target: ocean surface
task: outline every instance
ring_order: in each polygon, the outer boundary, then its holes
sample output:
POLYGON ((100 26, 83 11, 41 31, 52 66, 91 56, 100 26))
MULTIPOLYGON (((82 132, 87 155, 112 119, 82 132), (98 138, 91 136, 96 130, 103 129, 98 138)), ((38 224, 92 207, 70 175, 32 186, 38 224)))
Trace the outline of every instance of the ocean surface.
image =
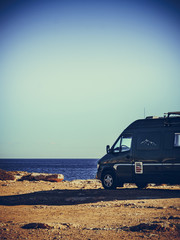
POLYGON ((2 169, 10 171, 25 171, 29 172, 46 173, 54 173, 63 174, 64 176, 64 180, 70 181, 76 179, 94 179, 96 174, 97 164, 98 159, 0 159, 0 169, 2 169))

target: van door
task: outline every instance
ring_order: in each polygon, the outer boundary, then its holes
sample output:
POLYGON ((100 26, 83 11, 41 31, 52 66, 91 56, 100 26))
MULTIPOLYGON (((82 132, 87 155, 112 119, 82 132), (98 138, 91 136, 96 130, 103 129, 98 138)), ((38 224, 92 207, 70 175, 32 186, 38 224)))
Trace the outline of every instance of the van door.
POLYGON ((162 177, 162 135, 161 131, 148 131, 148 130, 145 132, 141 130, 137 132, 136 137, 135 151, 134 158, 135 163, 134 166, 133 174, 135 182, 139 183, 141 182, 152 183, 156 183, 161 181, 162 177))
POLYGON ((180 141, 180 131, 167 131, 165 134, 165 142, 164 149, 163 168, 163 178, 164 182, 171 183, 180 183, 180 141))
POLYGON ((132 180, 132 168, 133 164, 132 143, 132 134, 124 134, 120 136, 112 147, 113 160, 114 166, 113 166, 116 171, 117 178, 122 182, 131 182, 132 180))

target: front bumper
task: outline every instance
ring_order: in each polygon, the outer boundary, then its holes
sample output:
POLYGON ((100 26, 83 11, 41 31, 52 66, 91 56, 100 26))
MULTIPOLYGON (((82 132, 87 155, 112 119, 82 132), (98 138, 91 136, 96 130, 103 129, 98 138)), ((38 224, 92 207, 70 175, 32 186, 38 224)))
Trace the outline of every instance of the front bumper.
POLYGON ((102 168, 98 165, 97 169, 96 178, 97 179, 101 180, 102 170, 102 168))

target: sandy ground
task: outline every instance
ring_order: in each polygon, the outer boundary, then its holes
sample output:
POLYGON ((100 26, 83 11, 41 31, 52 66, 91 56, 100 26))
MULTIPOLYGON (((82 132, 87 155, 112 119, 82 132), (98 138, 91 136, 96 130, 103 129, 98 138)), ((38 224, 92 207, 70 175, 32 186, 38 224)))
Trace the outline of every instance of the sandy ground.
POLYGON ((180 186, 165 186, 149 187, 144 190, 140 190, 132 185, 126 185, 122 188, 115 190, 104 190, 99 180, 76 180, 70 182, 66 181, 59 183, 40 181, 8 181, 0 181, 0 239, 51 239, 55 240, 60 239, 84 239, 88 240, 99 239, 109 239, 113 240, 122 239, 180 239, 180 186))

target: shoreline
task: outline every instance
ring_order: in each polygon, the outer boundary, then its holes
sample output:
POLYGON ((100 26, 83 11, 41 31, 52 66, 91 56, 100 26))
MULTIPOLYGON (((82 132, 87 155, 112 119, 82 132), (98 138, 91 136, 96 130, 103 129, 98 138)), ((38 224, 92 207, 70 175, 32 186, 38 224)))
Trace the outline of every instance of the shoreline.
POLYGON ((142 190, 138 189, 135 185, 128 184, 123 187, 116 190, 107 190, 103 189, 101 182, 96 179, 78 180, 57 182, 43 181, 31 181, 25 180, 21 181, 11 180, 0 180, 0 239, 14 239, 47 240, 68 239, 73 240, 80 239, 85 240, 89 239, 94 240, 139 239, 143 238, 156 239, 178 239, 180 235, 180 185, 171 186, 167 185, 155 186, 150 186, 146 189, 142 190))

